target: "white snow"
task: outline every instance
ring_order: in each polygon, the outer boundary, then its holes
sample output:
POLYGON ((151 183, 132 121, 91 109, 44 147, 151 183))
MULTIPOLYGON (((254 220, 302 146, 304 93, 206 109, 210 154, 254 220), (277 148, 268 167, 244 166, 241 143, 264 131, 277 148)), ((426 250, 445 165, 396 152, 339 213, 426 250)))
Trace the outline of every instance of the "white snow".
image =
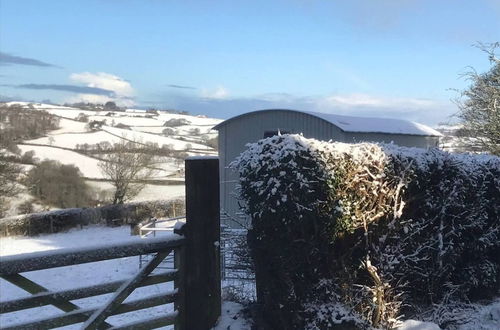
POLYGON ((132 140, 145 143, 147 142, 152 143, 157 143, 160 147, 164 145, 171 145, 173 150, 184 150, 193 148, 197 149, 212 150, 212 149, 204 145, 184 141, 154 134, 147 133, 117 128, 115 127, 103 126, 102 130, 123 138, 125 139, 132 140))
POLYGON ((102 242, 115 243, 126 241, 136 241, 141 239, 137 236, 130 236, 130 229, 127 227, 115 227, 115 228, 100 226, 92 226, 82 229, 71 229, 69 232, 43 235, 35 237, 22 237, 24 236, 4 237, 0 238, 0 256, 4 256, 32 252, 44 251, 64 248, 68 248, 90 246, 97 244, 102 244, 102 242))
MULTIPOLYGON (((44 146, 36 146, 19 144, 18 146, 23 153, 29 151, 34 151, 35 153, 34 157, 39 158, 40 162, 45 159, 56 160, 63 164, 67 165, 71 164, 77 166, 84 177, 91 179, 103 179, 105 178, 98 166, 99 160, 95 158, 83 155, 79 153, 70 150, 62 149, 58 147, 44 146)), ((165 157, 165 159, 161 158, 162 163, 155 164, 155 167, 159 169, 153 173, 153 179, 169 179, 169 176, 178 173, 178 170, 183 168, 182 164, 176 166, 171 158, 165 157)), ((63 138, 56 140, 62 144, 66 143, 71 143, 71 141, 65 141, 63 138)), ((151 189, 157 192, 164 192, 159 188, 153 188, 151 189)), ((158 186, 162 189, 169 190, 168 186, 158 186)))
POLYGON ((79 168, 84 177, 91 178, 104 178, 98 166, 98 160, 69 150, 46 146, 33 146, 20 144, 18 146, 22 152, 33 151, 35 152, 35 156, 41 160, 47 159, 56 160, 65 165, 73 164, 79 168))
POLYGON ((129 126, 161 126, 162 122, 158 121, 157 119, 144 117, 141 115, 127 113, 127 116, 120 116, 121 112, 117 112, 118 115, 112 116, 98 115, 100 116, 94 115, 89 117, 89 121, 101 121, 105 120, 107 125, 115 124, 113 125, 121 124, 129 126))
MULTIPOLYGON (((146 184, 143 190, 141 190, 139 194, 130 200, 130 202, 136 202, 149 201, 161 199, 174 199, 185 196, 185 186, 181 180, 180 184, 170 185, 164 185, 146 184)), ((85 182, 87 182, 91 187, 108 192, 111 198, 114 189, 110 182, 98 181, 93 181, 89 180, 85 182)))
POLYGON ((161 135, 165 129, 167 127, 159 126, 131 126, 131 130, 133 131, 149 133, 161 135))
POLYGON ((190 156, 185 159, 187 160, 217 160, 220 158, 217 156, 190 156))
POLYGON ((249 330, 252 328, 250 323, 244 316, 243 312, 244 306, 238 303, 234 302, 224 301, 222 304, 221 316, 217 324, 213 329, 216 330, 249 330))
MULTIPOLYGON (((349 132, 374 133, 405 134, 431 136, 441 136, 443 135, 431 127, 418 123, 400 119, 368 117, 359 117, 340 115, 328 113, 322 113, 306 111, 302 111, 287 109, 276 109, 280 110, 304 113, 320 118, 337 126, 344 131, 349 132)), ((227 120, 229 121, 237 117, 233 117, 233 118, 227 120)), ((261 111, 271 111, 269 110, 258 110, 261 111)))
POLYGON ((38 110, 44 110, 54 115, 64 118, 74 120, 81 114, 83 114, 87 116, 95 115, 96 113, 97 112, 87 110, 83 110, 74 108, 51 108, 37 107, 38 110))
POLYGON ((66 133, 82 133, 87 132, 86 125, 86 123, 73 120, 64 118, 60 118, 59 123, 59 129, 50 132, 50 135, 54 135, 66 133))
POLYGON ((214 125, 181 125, 183 126, 175 127, 179 133, 178 134, 186 135, 190 135, 193 130, 197 129, 201 130, 199 134, 213 134, 217 135, 217 132, 212 130, 213 126, 214 125))
POLYGON ((125 109, 127 110, 124 112, 130 113, 141 113, 145 114, 146 112, 146 110, 140 109, 125 109))
POLYGON ((441 328, 437 325, 434 323, 430 322, 426 322, 414 320, 407 320, 403 322, 396 328, 399 330, 440 330, 441 328))
POLYGON ((32 140, 26 141, 26 143, 38 144, 50 146, 55 146, 72 149, 76 149, 76 145, 89 144, 97 144, 101 142, 109 142, 110 144, 117 143, 123 140, 123 139, 117 136, 111 134, 104 131, 97 131, 95 132, 68 133, 56 134, 58 135, 51 134, 47 137, 44 137, 32 140))
POLYGON ((332 123, 347 132, 365 132, 399 134, 424 135, 427 136, 442 136, 442 134, 430 127, 422 124, 410 121, 398 119, 388 118, 362 117, 347 116, 325 113, 305 112, 325 120, 332 123))
POLYGON ((171 119, 185 119, 189 121, 193 125, 210 125, 214 126, 224 121, 220 119, 210 118, 199 116, 195 116, 176 114, 161 112, 160 111, 160 115, 156 118, 162 122, 162 124, 171 119))

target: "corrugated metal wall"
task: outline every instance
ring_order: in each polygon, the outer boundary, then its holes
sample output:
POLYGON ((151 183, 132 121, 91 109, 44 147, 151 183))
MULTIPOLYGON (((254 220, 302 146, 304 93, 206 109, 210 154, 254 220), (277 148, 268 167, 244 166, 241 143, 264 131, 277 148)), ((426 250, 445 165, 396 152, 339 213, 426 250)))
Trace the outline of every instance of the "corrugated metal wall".
MULTIPOLYGON (((397 144, 407 146, 424 147, 435 146, 437 139, 421 136, 369 133, 352 133, 344 132, 334 125, 324 120, 302 112, 286 110, 268 110, 250 113, 234 118, 222 123, 219 127, 219 149, 221 189, 221 209, 228 213, 231 217, 238 218, 239 208, 235 192, 237 177, 235 173, 227 167, 244 150, 247 143, 255 142, 263 138, 266 131, 285 131, 291 133, 302 133, 304 137, 345 142, 374 141, 390 143, 392 141, 397 144)), ((228 225, 237 227, 234 222, 228 221, 228 225)))
POLYGON ((437 147, 439 143, 439 137, 423 136, 413 135, 395 134, 373 133, 360 133, 346 132, 345 135, 346 137, 345 142, 349 143, 368 142, 376 142, 393 143, 402 146, 413 147, 426 148, 437 147))

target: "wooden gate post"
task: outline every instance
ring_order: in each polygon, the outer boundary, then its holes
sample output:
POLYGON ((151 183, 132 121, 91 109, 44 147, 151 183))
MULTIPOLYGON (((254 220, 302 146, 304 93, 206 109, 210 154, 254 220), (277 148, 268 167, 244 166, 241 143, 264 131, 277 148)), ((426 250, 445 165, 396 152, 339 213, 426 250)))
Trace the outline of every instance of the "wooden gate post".
POLYGON ((186 222, 185 235, 186 239, 184 271, 185 305, 183 311, 184 315, 185 329, 194 330, 205 330, 213 327, 221 314, 221 290, 220 267, 220 216, 219 193, 219 162, 218 157, 188 157, 185 162, 186 206, 186 222))

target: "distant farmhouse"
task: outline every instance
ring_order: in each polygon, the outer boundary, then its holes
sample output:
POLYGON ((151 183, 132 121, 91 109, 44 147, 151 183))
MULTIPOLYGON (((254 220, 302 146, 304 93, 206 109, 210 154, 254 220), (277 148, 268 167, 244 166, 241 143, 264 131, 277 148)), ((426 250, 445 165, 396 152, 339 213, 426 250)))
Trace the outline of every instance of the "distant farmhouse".
POLYGON ((219 148, 221 191, 221 209, 227 216, 222 219, 226 224, 234 227, 237 221, 246 221, 238 216, 239 208, 234 193, 237 177, 228 167, 229 163, 233 161, 245 148, 245 144, 278 134, 295 133, 302 133, 305 137, 323 140, 330 140, 349 143, 362 142, 380 142, 393 143, 402 146, 425 148, 437 147, 441 133, 425 125, 409 121, 396 119, 355 117, 293 110, 277 109, 272 109, 246 113, 229 119, 214 127, 219 133, 219 148))

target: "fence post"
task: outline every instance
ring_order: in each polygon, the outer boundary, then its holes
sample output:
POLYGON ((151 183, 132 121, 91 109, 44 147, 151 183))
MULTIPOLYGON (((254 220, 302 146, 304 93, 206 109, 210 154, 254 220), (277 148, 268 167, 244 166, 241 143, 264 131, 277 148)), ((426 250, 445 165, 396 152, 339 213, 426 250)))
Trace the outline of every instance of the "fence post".
POLYGON ((219 189, 219 162, 217 157, 188 157, 185 162, 186 205, 185 252, 184 275, 185 301, 184 318, 186 329, 193 330, 203 330, 212 328, 221 314, 220 250, 220 222, 219 189))
MULTIPOLYGON (((184 245, 174 250, 174 266, 178 273, 174 281, 174 286, 176 290, 178 290, 177 296, 174 303, 174 308, 178 313, 174 327, 175 330, 187 330, 186 323, 186 314, 185 305, 186 301, 185 288, 185 268, 186 262, 185 247, 184 245)), ((176 232, 183 235, 184 235, 184 232, 176 232)))

